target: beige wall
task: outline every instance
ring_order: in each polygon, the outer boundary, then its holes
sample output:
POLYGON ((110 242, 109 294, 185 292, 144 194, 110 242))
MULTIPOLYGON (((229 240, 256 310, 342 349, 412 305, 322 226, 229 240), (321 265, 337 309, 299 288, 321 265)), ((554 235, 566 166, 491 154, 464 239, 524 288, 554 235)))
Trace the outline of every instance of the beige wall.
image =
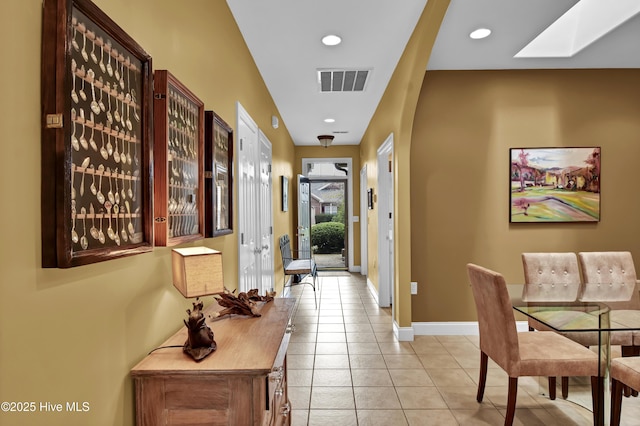
MULTIPOLYGON (((395 290, 394 295, 395 320, 400 327, 409 327, 411 323, 411 298, 410 294, 411 268, 412 232, 410 218, 410 207, 412 202, 410 190, 412 183, 410 173, 413 118, 427 62, 439 28, 450 0, 430 0, 420 18, 362 140, 360 149, 361 167, 367 165, 368 182, 366 186, 374 188, 374 193, 378 195, 376 151, 392 132, 394 136, 394 235, 395 290)), ((378 235, 378 203, 368 214, 368 278, 374 287, 378 287, 378 264, 377 257, 378 235)))
MULTIPOLYGON (((0 425, 134 425, 134 395, 129 370, 151 350, 179 328, 190 304, 172 286, 168 248, 156 248, 150 253, 65 270, 40 268, 40 64, 42 0, 14 0, 3 3, 0 26, 5 41, 1 46, 0 86, 3 96, 0 105, 1 144, 4 160, 0 170, 2 205, 0 212, 0 268, 0 401, 27 401, 44 402, 89 401, 89 413, 0 413, 0 425)), ((168 69, 204 101, 206 109, 214 110, 236 128, 236 101, 240 101, 273 144, 274 176, 293 175, 294 149, 284 123, 276 131, 270 126, 271 115, 279 115, 224 1, 190 0, 187 7, 179 2, 164 0, 96 0, 98 5, 153 56, 153 69, 168 69)), ((230 289, 237 288, 237 237, 236 233, 198 243, 223 251, 225 285, 230 289)), ((292 232, 291 214, 280 212, 279 205, 274 202, 274 235, 292 232)), ((281 262, 276 251, 276 283, 282 284, 281 262)), ((280 186, 274 182, 274 200, 280 200, 280 186)))
POLYGON ((503 273, 509 283, 522 283, 523 277, 520 253, 527 251, 585 251, 630 250, 640 266, 640 222, 637 217, 640 207, 635 175, 640 154, 640 69, 626 70, 544 70, 465 72, 427 72, 415 116, 411 154, 411 182, 412 275, 419 284, 419 294, 412 297, 412 320, 417 322, 476 320, 475 308, 465 271, 466 262, 474 262, 503 273), (575 147, 600 146, 602 150, 602 187, 601 222, 594 224, 509 224, 509 147, 575 147))
MULTIPOLYGON (((396 144, 396 321, 403 327, 414 321, 475 320, 475 312, 463 266, 474 261, 503 272, 510 282, 522 281, 519 255, 523 251, 631 250, 638 259, 639 201, 631 184, 640 134, 640 71, 555 71, 437 72, 424 74, 426 59, 449 1, 430 0, 370 125, 360 147, 294 148, 284 124, 273 130, 270 116, 279 115, 224 1, 191 0, 188 8, 167 0, 97 0, 98 4, 153 56, 153 69, 168 69, 235 128, 235 102, 239 100, 273 144, 274 237, 295 231, 294 183, 303 157, 350 156, 354 158, 354 214, 359 211, 359 169, 368 165, 368 187, 376 187, 376 149, 393 131, 396 144), (518 146, 597 146, 602 146, 602 220, 599 224, 508 225, 508 148, 518 146), (290 177, 290 211, 281 213, 279 175, 290 177), (419 281, 419 295, 409 296, 409 281, 419 281)), ((0 22, 6 41, 0 48, 3 58, 15 58, 0 67, 0 86, 4 95, 0 105, 0 124, 4 162, 0 172, 3 207, 0 211, 0 267, 0 401, 88 401, 92 410, 83 414, 0 414, 0 424, 43 425, 133 425, 133 387, 128 370, 181 325, 188 303, 170 285, 169 248, 157 248, 151 253, 65 270, 40 268, 40 58, 41 0, 25 0, 6 3, 0 22)), ((230 289, 237 286, 237 235, 204 240, 203 244, 224 252, 225 282, 230 289)), ((369 215, 369 279, 377 286, 377 210, 370 210, 369 215)), ((282 285, 282 265, 275 252, 276 283, 282 285)), ((359 261, 359 229, 354 234, 356 265, 359 261)))

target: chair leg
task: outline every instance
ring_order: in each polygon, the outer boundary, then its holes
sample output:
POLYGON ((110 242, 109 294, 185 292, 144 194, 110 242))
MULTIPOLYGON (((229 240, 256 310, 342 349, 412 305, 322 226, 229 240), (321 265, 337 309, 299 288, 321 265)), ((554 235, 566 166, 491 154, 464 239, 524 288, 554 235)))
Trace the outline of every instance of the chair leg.
POLYGON ((620 382, 618 380, 612 379, 611 402, 611 413, 610 424, 613 426, 619 426, 621 417, 622 392, 624 385, 620 382))
MULTIPOLYGON (((313 271, 312 272, 313 286, 314 294, 314 298, 316 297, 316 293, 317 281, 316 283, 317 275, 317 269, 313 271)), ((316 302, 316 310, 317 308, 317 300, 316 302)))
MULTIPOLYGON (((637 356, 638 354, 635 346, 622 346, 621 349, 621 354, 624 358, 625 357, 637 356)), ((624 395, 626 397, 630 397, 631 395, 636 396, 638 395, 637 391, 632 390, 629 386, 625 385, 623 385, 624 395)))
POLYGON ((315 307, 317 310, 317 302, 316 291, 315 282, 313 286, 312 286, 314 294, 314 299, 315 307))
POLYGON ((565 376, 564 375, 561 379, 562 395, 563 399, 567 399, 568 395, 569 382, 569 378, 565 376))
POLYGON ((556 398, 556 377, 554 376, 549 376, 548 379, 549 394, 550 400, 555 400, 556 398))
POLYGON ((604 424, 604 377, 591 376, 591 381, 592 395, 593 419, 594 423, 592 424, 599 426, 604 424))
POLYGON ((509 377, 508 394, 507 409, 504 426, 512 426, 515 414, 515 408, 517 396, 518 378, 516 377, 509 377))
POLYGON ((482 402, 483 398, 486 381, 487 372, 488 364, 488 355, 481 351, 480 369, 480 373, 478 385, 477 400, 480 404, 482 402))

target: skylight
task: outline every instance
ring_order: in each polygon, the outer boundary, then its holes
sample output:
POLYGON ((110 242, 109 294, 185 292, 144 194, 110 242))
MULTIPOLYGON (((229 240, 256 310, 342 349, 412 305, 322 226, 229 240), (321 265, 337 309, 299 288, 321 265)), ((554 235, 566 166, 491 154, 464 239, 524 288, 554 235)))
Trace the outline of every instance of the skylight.
POLYGON ((617 0, 613 1, 593 0, 581 0, 554 22, 519 52, 513 57, 520 58, 571 57, 580 51, 616 28, 640 12, 640 3, 636 0, 617 0))

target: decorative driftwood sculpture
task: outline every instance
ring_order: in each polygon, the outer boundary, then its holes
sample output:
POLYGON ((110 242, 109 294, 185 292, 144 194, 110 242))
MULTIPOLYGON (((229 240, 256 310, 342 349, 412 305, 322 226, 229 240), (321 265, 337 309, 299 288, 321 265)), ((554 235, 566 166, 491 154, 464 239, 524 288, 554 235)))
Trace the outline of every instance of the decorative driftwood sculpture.
POLYGON ((204 303, 197 298, 193 305, 193 311, 186 309, 189 316, 184 322, 188 330, 188 337, 183 347, 183 351, 191 356, 197 361, 201 361, 212 352, 216 350, 217 346, 215 341, 213 332, 206 323, 206 319, 202 311, 204 303))
POLYGON ((226 308, 212 315, 213 318, 218 318, 227 315, 231 315, 233 314, 257 317, 261 316, 257 309, 257 302, 268 302, 273 300, 273 297, 269 295, 265 296, 260 296, 257 289, 250 290, 246 293, 242 292, 237 296, 225 289, 225 292, 214 295, 214 297, 220 306, 226 308))

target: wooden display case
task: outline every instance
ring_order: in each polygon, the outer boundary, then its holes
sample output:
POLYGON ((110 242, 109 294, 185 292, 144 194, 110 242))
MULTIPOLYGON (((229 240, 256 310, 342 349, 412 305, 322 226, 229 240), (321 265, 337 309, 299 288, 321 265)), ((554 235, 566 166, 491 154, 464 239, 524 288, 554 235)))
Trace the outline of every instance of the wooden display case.
POLYGON ((150 100, 151 92, 151 58, 138 44, 93 3, 87 0, 45 0, 43 9, 42 76, 42 164, 41 183, 42 267, 72 267, 149 251, 152 247, 152 193, 150 141, 152 120, 150 100))
POLYGON ((204 103, 167 70, 157 70, 154 74, 154 207, 154 226, 155 244, 159 246, 171 246, 204 238, 204 103))
POLYGON ((232 233, 233 229, 233 130, 222 118, 212 111, 205 111, 205 230, 205 237, 215 237, 232 233))

